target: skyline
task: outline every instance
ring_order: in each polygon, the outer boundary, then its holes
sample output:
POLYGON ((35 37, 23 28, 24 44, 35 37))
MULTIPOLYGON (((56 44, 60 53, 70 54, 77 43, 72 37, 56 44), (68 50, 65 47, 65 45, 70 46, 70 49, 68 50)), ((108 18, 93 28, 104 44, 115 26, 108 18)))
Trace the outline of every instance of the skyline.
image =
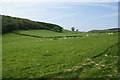
POLYGON ((59 25, 65 29, 71 30, 71 27, 74 27, 80 31, 87 31, 97 29, 103 29, 114 28, 118 27, 118 2, 28 2, 30 3, 24 2, 13 2, 12 6, 10 3, 11 2, 3 2, 2 4, 1 2, 2 8, 0 8, 0 14, 5 15, 7 15, 15 17, 25 18, 36 21, 51 23, 59 25))

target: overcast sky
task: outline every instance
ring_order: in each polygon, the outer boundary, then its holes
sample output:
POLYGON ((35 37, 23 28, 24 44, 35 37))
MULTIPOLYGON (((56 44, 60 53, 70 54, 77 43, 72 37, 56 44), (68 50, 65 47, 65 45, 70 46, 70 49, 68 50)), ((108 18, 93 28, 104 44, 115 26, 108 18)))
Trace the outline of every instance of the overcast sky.
POLYGON ((10 2, 3 0, 0 4, 0 14, 5 15, 13 16, 18 17, 30 19, 32 20, 45 22, 57 24, 61 26, 65 29, 71 29, 71 27, 75 27, 76 28, 80 30, 78 31, 86 31, 94 29, 100 29, 113 28, 118 27, 118 2, 115 2, 116 1, 118 0, 113 0, 114 2, 109 2, 109 0, 108 0, 105 2, 102 0, 100 0, 104 2, 97 2, 97 0, 90 2, 87 1, 89 0, 84 0, 87 2, 71 2, 74 0, 67 2, 68 1, 60 2, 48 2, 47 0, 41 1, 35 0, 37 1, 20 1, 18 0, 17 2, 13 0, 10 2))

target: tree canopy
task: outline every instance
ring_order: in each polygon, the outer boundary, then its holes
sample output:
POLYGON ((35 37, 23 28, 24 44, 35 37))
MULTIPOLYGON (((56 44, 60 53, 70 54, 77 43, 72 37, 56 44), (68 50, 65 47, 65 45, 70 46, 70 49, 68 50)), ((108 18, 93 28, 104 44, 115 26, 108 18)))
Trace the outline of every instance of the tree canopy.
POLYGON ((71 30, 74 31, 75 29, 75 27, 72 27, 71 30))
POLYGON ((2 15, 2 33, 14 32, 12 31, 17 30, 44 30, 42 29, 46 30, 50 30, 58 32, 62 32, 62 30, 63 28, 58 25, 49 23, 34 21, 32 21, 28 19, 19 18, 15 17, 13 17, 2 15))

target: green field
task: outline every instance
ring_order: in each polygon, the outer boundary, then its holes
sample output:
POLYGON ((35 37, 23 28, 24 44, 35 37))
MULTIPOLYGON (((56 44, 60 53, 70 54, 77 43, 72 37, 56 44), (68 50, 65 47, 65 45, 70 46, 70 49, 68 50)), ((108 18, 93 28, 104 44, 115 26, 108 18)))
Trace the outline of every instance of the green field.
POLYGON ((22 34, 26 34, 36 36, 46 37, 50 37, 63 36, 63 37, 68 36, 73 36, 86 35, 84 34, 86 33, 82 34, 84 32, 76 32, 67 30, 63 30, 63 32, 61 33, 51 31, 47 30, 24 30, 20 31, 15 31, 18 33, 22 34))
POLYGON ((55 39, 51 38, 41 38, 26 36, 11 33, 5 34, 3 34, 3 43, 2 52, 3 52, 2 56, 3 74, 2 73, 3 78, 117 78, 118 76, 117 68, 118 52, 118 33, 115 33, 110 35, 106 33, 102 33, 100 34, 96 33, 78 32, 73 32, 65 30, 61 33, 54 32, 45 30, 25 30, 23 31, 18 31, 19 33, 24 34, 39 36, 48 37, 60 36, 64 36, 63 38, 59 38, 55 39), (82 36, 80 37, 65 37, 68 36, 75 36, 73 35, 82 36))

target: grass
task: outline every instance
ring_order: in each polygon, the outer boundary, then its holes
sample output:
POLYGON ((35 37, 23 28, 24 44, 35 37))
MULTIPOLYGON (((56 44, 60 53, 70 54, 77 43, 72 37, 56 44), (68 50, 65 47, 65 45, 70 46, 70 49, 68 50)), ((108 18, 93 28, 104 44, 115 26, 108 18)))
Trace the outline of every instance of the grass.
POLYGON ((75 66, 69 69, 67 69, 63 72, 56 74, 52 75, 52 77, 57 78, 61 77, 62 78, 71 78, 69 77, 73 78, 73 77, 77 79, 78 77, 78 79, 81 78, 113 78, 117 79, 118 77, 118 61, 117 63, 118 59, 118 45, 120 45, 120 43, 118 44, 117 44, 114 46, 110 48, 102 55, 92 59, 88 58, 86 62, 82 65, 78 66, 75 66))
MULTIPOLYGON (((65 69, 66 70, 73 68, 76 66, 81 66, 86 63, 87 59, 99 54, 102 52, 103 52, 109 47, 117 43, 118 43, 118 33, 112 34, 114 35, 109 35, 106 33, 100 34, 86 33, 82 33, 72 34, 71 32, 67 31, 66 31, 62 33, 58 33, 50 31, 43 32, 45 31, 43 30, 36 30, 31 31, 20 31, 20 33, 23 33, 31 35, 48 36, 58 36, 58 34, 63 35, 61 36, 72 35, 82 35, 82 37, 68 38, 61 38, 56 40, 50 39, 38 38, 26 36, 19 35, 11 33, 3 35, 3 55, 2 59, 3 67, 3 78, 38 78, 45 77, 43 78, 56 77, 65 77, 70 78, 79 77, 79 76, 83 78, 103 77, 110 77, 112 76, 108 76, 108 71, 106 70, 103 76, 103 73, 99 74, 99 70, 95 65, 89 64, 92 65, 93 69, 89 70, 81 70, 85 72, 83 73, 82 73, 76 68, 75 68, 76 70, 68 72, 66 71, 65 73, 65 69), (88 34, 89 34, 89 36, 85 36, 88 34), (97 74, 95 77, 94 74, 97 74)), ((107 66, 107 68, 109 68, 109 64, 113 67, 115 67, 116 68, 110 70, 115 70, 117 69, 116 64, 112 63, 112 64, 108 61, 116 62, 117 58, 116 56, 115 58, 117 52, 116 51, 117 48, 115 46, 112 50, 111 48, 112 51, 108 52, 109 53, 111 52, 110 56, 114 56, 112 57, 105 57, 100 56, 100 57, 95 59, 96 64, 97 63, 100 62, 107 66), (105 63, 105 59, 109 62, 110 63, 105 63)), ((111 75, 114 77, 117 77, 117 73, 113 74, 115 73, 111 71, 111 75)), ((90 67, 88 66, 82 68, 87 69, 90 67)), ((103 54, 107 54, 107 52, 103 54)))
POLYGON ((63 37, 68 36, 79 36, 82 35, 80 34, 85 35, 85 34, 86 33, 82 34, 84 32, 76 32, 67 30, 63 30, 63 32, 61 33, 51 31, 47 30, 24 30, 20 31, 17 31, 17 33, 23 34, 34 35, 35 36, 48 37, 61 36, 65 36, 63 37))

